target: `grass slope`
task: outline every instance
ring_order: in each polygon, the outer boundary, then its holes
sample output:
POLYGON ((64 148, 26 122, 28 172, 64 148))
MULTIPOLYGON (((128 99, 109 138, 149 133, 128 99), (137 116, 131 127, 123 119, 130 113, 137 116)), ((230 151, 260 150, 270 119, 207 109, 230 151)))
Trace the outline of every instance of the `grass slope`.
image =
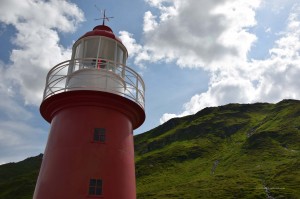
MULTIPOLYGON (((158 127, 148 132, 135 136, 137 191, 137 199, 155 199, 174 198, 191 199, 200 198, 299 198, 300 192, 300 101, 292 100, 285 100, 277 104, 260 103, 243 105, 237 104, 230 104, 225 106, 210 108, 206 108, 194 115, 173 119, 158 127)), ((32 198, 34 188, 42 158, 42 155, 19 162, 0 165, 0 199, 27 199, 32 198)))
POLYGON ((34 189, 38 174, 42 159, 41 153, 39 156, 28 158, 20 162, 16 163, 11 163, 0 165, 0 199, 32 199, 34 189))
POLYGON ((259 198, 300 198, 300 102, 293 100, 285 100, 277 104, 271 104, 261 103, 245 105, 234 104, 213 108, 207 108, 193 115, 182 118, 173 119, 162 125, 144 134, 135 136, 137 187, 138 199, 165 198, 259 198))

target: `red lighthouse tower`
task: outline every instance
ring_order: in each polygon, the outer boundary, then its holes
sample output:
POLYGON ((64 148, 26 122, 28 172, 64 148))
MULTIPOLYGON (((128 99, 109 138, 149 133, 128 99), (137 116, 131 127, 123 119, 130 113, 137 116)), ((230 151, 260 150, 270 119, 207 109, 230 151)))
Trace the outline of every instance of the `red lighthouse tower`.
POLYGON ((133 70, 126 66, 127 52, 126 48, 109 27, 103 24, 95 27, 92 31, 86 33, 74 43, 71 60, 65 61, 53 67, 48 73, 43 101, 40 107, 41 114, 51 125, 49 136, 33 199, 72 199, 95 198, 118 199, 136 199, 133 135, 133 130, 139 127, 145 120, 144 103, 144 83, 141 77, 133 70))

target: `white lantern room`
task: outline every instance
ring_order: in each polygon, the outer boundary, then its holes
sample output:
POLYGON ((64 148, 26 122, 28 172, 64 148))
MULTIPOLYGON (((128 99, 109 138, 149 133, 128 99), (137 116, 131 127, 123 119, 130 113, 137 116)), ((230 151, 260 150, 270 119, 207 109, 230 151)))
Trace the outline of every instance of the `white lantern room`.
POLYGON ((123 95, 125 88, 124 76, 125 72, 124 71, 128 54, 126 49, 120 40, 116 37, 108 26, 101 25, 95 27, 93 30, 87 33, 74 43, 72 54, 72 59, 74 62, 70 64, 68 71, 68 78, 66 82, 66 87, 70 90, 92 90, 103 91, 123 95))

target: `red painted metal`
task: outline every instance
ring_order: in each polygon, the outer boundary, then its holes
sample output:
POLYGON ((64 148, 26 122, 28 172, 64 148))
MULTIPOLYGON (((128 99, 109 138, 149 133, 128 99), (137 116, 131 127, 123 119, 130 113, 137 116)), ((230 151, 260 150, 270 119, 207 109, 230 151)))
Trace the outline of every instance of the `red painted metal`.
POLYGON ((34 195, 34 199, 69 199, 96 198, 119 199, 136 199, 136 193, 135 174, 134 159, 133 136, 132 131, 143 123, 145 119, 145 112, 141 107, 132 101, 121 96, 109 93, 98 91, 71 91, 53 95, 42 102, 40 109, 41 114, 47 121, 51 122, 51 128, 48 141, 34 195), (97 197, 88 195, 89 180, 93 178, 103 179, 103 194, 97 197), (93 132, 95 128, 106 128, 106 139, 105 143, 98 143, 93 141, 93 132))
POLYGON ((111 28, 105 25, 99 25, 95 27, 94 26, 93 30, 86 33, 81 37, 77 40, 79 40, 85 37, 96 36, 103 36, 111 38, 121 43, 123 42, 119 39, 119 38, 115 36, 111 28))

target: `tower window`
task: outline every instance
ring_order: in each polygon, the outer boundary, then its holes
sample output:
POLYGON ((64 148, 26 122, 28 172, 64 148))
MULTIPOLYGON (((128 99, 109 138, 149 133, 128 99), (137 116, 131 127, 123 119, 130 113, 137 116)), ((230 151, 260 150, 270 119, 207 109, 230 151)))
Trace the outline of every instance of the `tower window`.
POLYGON ((95 142, 100 142, 104 143, 106 140, 106 132, 104 128, 95 128, 94 131, 94 138, 93 138, 95 142))
POLYGON ((102 195, 102 180, 100 179, 90 179, 89 188, 89 195, 95 195, 97 196, 102 195))

